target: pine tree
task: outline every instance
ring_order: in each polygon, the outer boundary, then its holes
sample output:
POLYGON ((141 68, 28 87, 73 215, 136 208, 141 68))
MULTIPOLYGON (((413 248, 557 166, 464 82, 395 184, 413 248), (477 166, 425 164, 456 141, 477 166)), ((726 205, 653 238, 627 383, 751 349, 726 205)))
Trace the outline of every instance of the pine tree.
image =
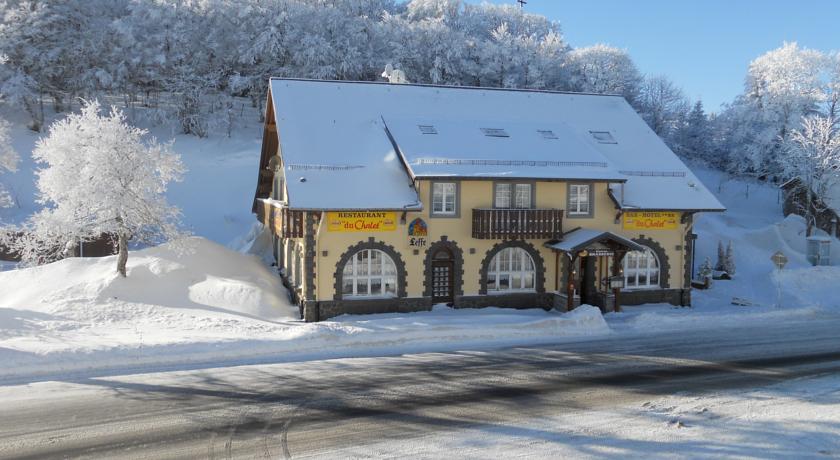
POLYGON ((724 269, 729 276, 734 276, 736 269, 732 244, 732 241, 730 240, 727 245, 726 250, 724 261, 724 269))
POLYGON ((725 271, 725 252, 724 247, 720 239, 718 243, 717 254, 717 260, 714 269, 717 271, 725 271))
POLYGON ((685 158, 694 159, 702 159, 706 161, 710 161, 709 154, 711 153, 710 142, 711 132, 708 119, 703 107, 702 101, 698 100, 689 113, 686 120, 686 124, 683 128, 680 134, 680 148, 678 152, 685 158))

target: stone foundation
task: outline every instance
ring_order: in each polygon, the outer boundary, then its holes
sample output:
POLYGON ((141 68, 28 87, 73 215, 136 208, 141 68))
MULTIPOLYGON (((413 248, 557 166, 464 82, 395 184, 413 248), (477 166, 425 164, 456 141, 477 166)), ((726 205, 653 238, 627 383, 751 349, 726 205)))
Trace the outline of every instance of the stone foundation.
POLYGON ((462 296, 455 297, 454 308, 474 308, 493 307, 522 309, 539 307, 547 310, 554 307, 554 294, 550 293, 519 293, 492 295, 462 296))
POLYGON ((418 298, 398 298, 351 300, 338 300, 315 302, 305 302, 304 313, 304 320, 309 322, 326 320, 344 314, 405 313, 423 311, 431 311, 433 303, 430 297, 422 297, 418 298))
POLYGON ((690 289, 652 289, 650 290, 640 290, 626 291, 622 290, 620 294, 620 301, 622 306, 628 306, 639 305, 649 303, 667 303, 677 306, 691 306, 690 289))
MULTIPOLYGON (((568 298, 566 294, 559 293, 551 294, 553 303, 552 307, 556 310, 563 312, 569 311, 569 305, 568 298)), ((579 296, 574 296, 573 301, 573 309, 581 305, 580 298, 579 296)))
MULTIPOLYGON (((406 313, 432 310, 433 304, 431 297, 356 300, 301 301, 302 318, 307 322, 323 321, 344 314, 406 313)), ((555 309, 561 311, 568 311, 568 303, 565 294, 535 292, 492 295, 456 296, 453 308, 478 308, 493 307, 519 309, 542 308, 546 310, 555 309)), ((690 306, 690 290, 680 289, 661 289, 655 290, 621 291, 621 306, 630 306, 648 303, 668 303, 679 306, 690 306)), ((600 294, 601 309, 605 312, 613 311, 614 301, 613 296, 600 294)), ((574 307, 580 306, 580 299, 575 296, 574 307)))

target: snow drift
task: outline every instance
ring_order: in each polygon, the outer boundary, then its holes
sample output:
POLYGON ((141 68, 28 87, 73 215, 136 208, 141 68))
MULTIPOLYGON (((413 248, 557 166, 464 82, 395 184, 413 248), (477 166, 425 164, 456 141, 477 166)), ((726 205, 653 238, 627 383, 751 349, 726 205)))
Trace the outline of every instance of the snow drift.
MULTIPOLYGON (((504 309, 460 310, 437 306, 432 312, 341 317, 322 323, 303 323, 280 281, 258 256, 235 252, 197 236, 186 241, 184 252, 169 244, 130 253, 127 279, 117 275, 115 257, 67 259, 44 266, 0 273, 0 362, 0 380, 120 369, 149 370, 170 367, 393 354, 414 351, 443 351, 466 347, 491 347, 556 341, 563 338, 608 334, 609 328, 596 308, 585 306, 567 315, 538 309, 522 311, 504 309)), ((258 250, 259 236, 257 231, 250 250, 258 250)))

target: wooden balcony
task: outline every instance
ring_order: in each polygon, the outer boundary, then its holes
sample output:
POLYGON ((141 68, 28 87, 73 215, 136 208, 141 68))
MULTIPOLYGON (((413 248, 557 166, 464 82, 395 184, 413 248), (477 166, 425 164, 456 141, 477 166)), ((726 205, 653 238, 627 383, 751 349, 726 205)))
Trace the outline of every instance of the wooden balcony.
POLYGON ((478 239, 562 239, 562 226, 563 210, 555 209, 472 209, 472 237, 478 239))
POLYGON ((274 234, 282 238, 302 238, 304 235, 304 211, 291 210, 275 202, 271 202, 267 200, 260 200, 257 207, 257 219, 265 225, 274 234))

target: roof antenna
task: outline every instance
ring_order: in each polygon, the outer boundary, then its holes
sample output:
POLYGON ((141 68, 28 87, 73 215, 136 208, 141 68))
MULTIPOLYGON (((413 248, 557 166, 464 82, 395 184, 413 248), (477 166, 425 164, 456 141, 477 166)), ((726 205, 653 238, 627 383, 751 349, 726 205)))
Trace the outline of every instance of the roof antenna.
POLYGON ((385 69, 381 75, 383 78, 387 78, 389 81, 389 83, 394 83, 401 84, 410 83, 407 78, 405 72, 399 69, 394 68, 394 66, 390 63, 385 65, 385 69))
POLYGON ((516 0, 516 1, 519 5, 520 9, 523 9, 526 4, 527 4, 527 0, 516 0))

